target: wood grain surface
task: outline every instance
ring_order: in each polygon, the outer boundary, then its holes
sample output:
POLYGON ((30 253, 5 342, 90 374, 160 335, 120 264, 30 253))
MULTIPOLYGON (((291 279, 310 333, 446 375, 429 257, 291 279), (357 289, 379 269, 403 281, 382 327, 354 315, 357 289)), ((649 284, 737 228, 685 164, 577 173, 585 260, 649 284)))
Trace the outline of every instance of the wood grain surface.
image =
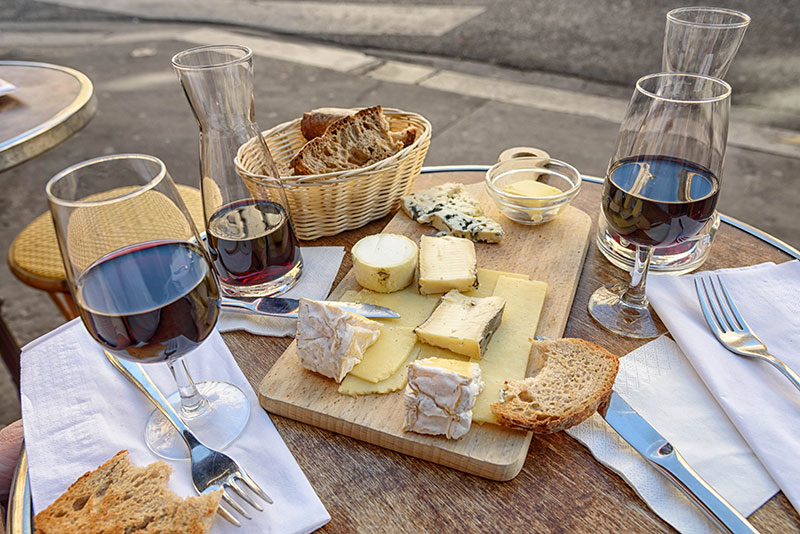
MULTIPOLYGON (((296 352, 296 344, 292 343, 266 376, 257 390, 261 404, 267 411, 426 460, 494 480, 506 481, 517 475, 522 468, 532 433, 501 428, 495 425, 474 425, 462 439, 454 440, 403 431, 403 390, 386 395, 346 396, 337 393, 338 383, 306 370, 300 365, 296 352)), ((592 221, 586 213, 570 206, 552 222, 541 226, 525 226, 503 218, 506 235, 501 244, 477 243, 476 250, 479 267, 523 274, 548 284, 547 294, 537 330, 538 335, 555 338, 563 334, 588 246, 592 221)), ((432 227, 418 224, 399 211, 382 231, 407 236, 418 242, 420 235, 436 233, 432 227)), ((466 188, 495 220, 501 220, 501 215, 480 184, 472 184, 466 188)), ((360 289, 351 270, 331 294, 331 299, 337 299, 347 290, 360 289)))
MULTIPOLYGON (((273 421, 333 519, 320 531, 328 533, 373 532, 544 532, 574 533, 619 532, 634 533, 675 532, 655 514, 620 477, 597 462, 584 447, 564 433, 533 437, 522 471, 510 482, 494 482, 272 414, 273 421)), ((592 340, 623 356, 644 342, 624 339, 602 331, 589 317, 585 307, 592 292, 602 284, 625 280, 628 275, 607 262, 591 243, 564 335, 592 340)), ((765 261, 786 262, 790 257, 764 242, 724 223, 719 231, 704 269, 751 265, 765 261)), ((223 336, 254 389, 291 342, 291 338, 267 338, 236 331, 223 336)), ((779 534, 800 532, 800 517, 780 492, 749 518, 760 532, 779 534)), ((360 237, 381 231, 391 218, 387 216, 358 230, 306 243, 310 245, 340 245, 349 250, 360 237)), ((449 181, 472 183, 482 180, 483 172, 453 172, 421 175, 417 189, 449 181)), ((573 204, 597 219, 601 186, 587 182, 573 204)), ((348 254, 340 268, 338 283, 351 268, 348 254)))

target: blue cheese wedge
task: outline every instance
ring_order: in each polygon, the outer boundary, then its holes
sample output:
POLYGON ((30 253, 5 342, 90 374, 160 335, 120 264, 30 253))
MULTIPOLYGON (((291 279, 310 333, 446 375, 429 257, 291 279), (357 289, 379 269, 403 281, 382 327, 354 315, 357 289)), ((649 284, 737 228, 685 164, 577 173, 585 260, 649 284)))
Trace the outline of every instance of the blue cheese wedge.
POLYGON ((363 357, 364 351, 376 342, 380 335, 380 323, 365 318, 325 303, 301 298, 298 311, 297 346, 296 351, 302 367, 333 379, 340 384, 344 378, 363 357))
POLYGON ((466 239, 448 236, 434 237, 423 235, 420 240, 419 271, 418 285, 420 294, 425 295, 440 293, 444 293, 453 289, 466 292, 478 288, 479 284, 477 274, 477 259, 474 244, 466 239))
POLYGON ((478 201, 468 195, 463 189, 463 184, 448 183, 402 197, 402 208, 408 216, 419 223, 430 224, 441 231, 442 235, 450 235, 469 239, 473 241, 480 241, 494 243, 500 242, 505 235, 500 224, 485 215, 478 201))
POLYGON ((420 340, 425 343, 476 359, 481 358, 485 351, 493 334, 501 324, 505 301, 502 297, 496 296, 480 298, 466 296, 455 290, 452 290, 442 297, 439 304, 426 321, 414 330, 420 340))
POLYGON ((477 398, 484 386, 479 365, 473 362, 440 358, 428 358, 413 362, 408 367, 408 380, 404 396, 404 430, 428 435, 443 435, 449 439, 458 439, 469 431, 472 420, 472 409, 477 398))

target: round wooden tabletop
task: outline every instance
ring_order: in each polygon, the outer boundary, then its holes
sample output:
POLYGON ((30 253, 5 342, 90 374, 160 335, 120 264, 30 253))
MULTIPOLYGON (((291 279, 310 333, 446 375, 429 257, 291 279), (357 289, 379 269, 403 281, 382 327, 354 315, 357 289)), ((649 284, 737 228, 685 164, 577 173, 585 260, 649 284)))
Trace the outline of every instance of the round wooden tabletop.
MULTIPOLYGON (((494 482, 424 461, 272 414, 274 423, 333 518, 322 532, 586 532, 673 532, 672 528, 659 518, 619 476, 596 461, 589 451, 565 433, 534 436, 522 472, 510 482, 494 482)), ((622 356, 645 342, 624 339, 602 330, 587 314, 587 299, 596 288, 615 280, 625 281, 629 275, 609 263, 591 242, 564 336, 588 339, 622 356)), ((770 244, 731 225, 722 224, 704 269, 749 265, 766 261, 782 262, 793 258, 770 244)), ((243 371, 255 389, 292 340, 254 336, 240 331, 223 335, 243 371)), ((782 533, 800 530, 800 517, 781 492, 751 516, 751 521, 762 533, 782 533)), ((348 250, 363 236, 379 232, 392 217, 386 216, 360 229, 306 243, 313 246, 342 245, 348 250)), ((447 182, 475 183, 483 179, 483 172, 460 172, 423 173, 415 184, 417 190, 447 182)), ((596 223, 600 201, 601 185, 586 182, 573 205, 588 213, 596 223)), ((341 267, 335 286, 352 267, 348 253, 341 267)))
POLYGON ((88 123, 96 109, 93 85, 88 76, 71 68, 44 63, 13 61, 0 61, 0 77, 16 86, 18 90, 0 97, 0 173, 53 148, 70 137, 88 123))

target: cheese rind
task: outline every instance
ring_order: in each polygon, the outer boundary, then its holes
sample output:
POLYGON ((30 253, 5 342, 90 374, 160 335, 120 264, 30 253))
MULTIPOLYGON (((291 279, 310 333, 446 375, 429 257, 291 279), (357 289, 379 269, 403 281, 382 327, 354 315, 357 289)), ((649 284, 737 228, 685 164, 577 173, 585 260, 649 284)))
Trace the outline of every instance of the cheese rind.
POLYGON ((476 399, 483 387, 480 368, 477 363, 436 358, 414 361, 408 368, 408 382, 404 396, 404 430, 423 434, 444 435, 450 439, 458 439, 468 432, 471 425, 473 407, 476 399))
POLYGON ((393 234, 374 234, 366 237, 358 241, 353 247, 351 251, 354 273, 357 281, 362 287, 381 293, 389 293, 401 290, 410 285, 413 280, 417 262, 418 250, 417 244, 405 236, 393 234))
POLYGON ((307 369, 316 372, 340 382, 362 358, 365 350, 377 341, 380 334, 380 323, 368 319, 324 303, 301 298, 298 311, 297 345, 296 350, 301 365, 307 369))
POLYGON ((474 241, 500 242, 504 236, 503 230, 499 223, 485 216, 480 204, 473 198, 463 191, 463 184, 448 183, 402 197, 402 208, 408 216, 419 223, 431 224, 445 234, 470 239, 474 241))
POLYGON ((442 297, 439 304, 427 320, 414 330, 421 341, 428 344, 447 349, 453 352, 477 359, 482 357, 494 333, 501 324, 505 302, 504 298, 496 296, 479 298, 465 296, 454 289, 442 297))
POLYGON ((442 237, 433 237, 422 235, 420 242, 419 271, 419 292, 424 295, 447 292, 452 289, 463 291, 468 291, 479 287, 477 272, 477 260, 474 245, 471 241, 462 238, 446 236, 442 237))

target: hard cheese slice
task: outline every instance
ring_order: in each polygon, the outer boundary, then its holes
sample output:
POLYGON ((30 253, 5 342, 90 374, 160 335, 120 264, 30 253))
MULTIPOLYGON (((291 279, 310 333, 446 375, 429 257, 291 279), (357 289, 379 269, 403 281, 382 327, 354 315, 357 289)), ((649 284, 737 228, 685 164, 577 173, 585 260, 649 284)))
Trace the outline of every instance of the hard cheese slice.
POLYGON ((440 295, 420 295, 413 285, 403 290, 393 293, 378 293, 367 290, 360 291, 355 298, 357 302, 379 305, 390 308, 401 315, 400 319, 390 319, 382 322, 388 324, 415 327, 423 322, 437 305, 440 295))
POLYGON ((338 393, 352 396, 356 396, 372 394, 386 394, 400 390, 406 386, 407 380, 407 367, 417 358, 419 344, 417 344, 397 371, 386 379, 376 383, 366 381, 351 375, 346 376, 338 388, 338 393))
POLYGON ((368 382, 376 383, 386 379, 397 371, 412 351, 417 341, 417 337, 412 328, 398 325, 390 325, 382 324, 381 329, 381 334, 377 342, 366 350, 361 361, 353 367, 348 375, 359 378, 368 382))
POLYGON ((473 422, 498 424, 491 410, 490 404, 498 400, 504 380, 525 378, 531 344, 535 335, 547 291, 547 283, 517 279, 505 276, 499 276, 493 295, 504 297, 506 305, 502 323, 495 333, 480 362, 483 380, 485 384, 483 392, 478 396, 473 411, 473 422))

